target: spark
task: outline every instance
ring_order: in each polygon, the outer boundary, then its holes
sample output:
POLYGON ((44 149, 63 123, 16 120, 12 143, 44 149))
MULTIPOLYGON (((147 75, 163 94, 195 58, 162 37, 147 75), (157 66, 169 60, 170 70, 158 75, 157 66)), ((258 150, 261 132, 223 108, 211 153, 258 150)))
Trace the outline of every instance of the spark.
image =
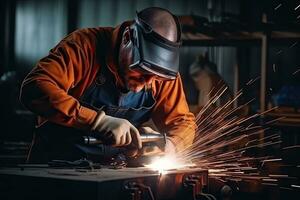
POLYGON ((277 65, 273 64, 273 71, 276 72, 276 66, 277 65))
MULTIPOLYGON (((298 147, 299 149, 300 145, 293 145, 295 146, 290 146, 282 148, 285 149, 283 150, 296 148, 298 147)), ((298 166, 296 167, 300 167, 300 165, 298 166)))
POLYGON ((280 4, 273 9, 275 10, 279 9, 282 5, 283 4, 280 4))
POLYGON ((278 180, 276 179, 272 179, 268 178, 270 179, 262 179, 263 181, 274 182, 278 182, 278 180))
POLYGON ((286 118, 285 116, 281 117, 280 117, 270 121, 266 122, 265 125, 274 124, 276 122, 286 118))
POLYGON ((271 177, 275 177, 279 178, 282 177, 280 178, 286 177, 290 177, 287 175, 274 175, 270 174, 269 176, 271 177))
POLYGON ((260 113, 262 115, 263 115, 277 109, 279 108, 276 106, 272 108, 270 108, 270 109, 260 113))
POLYGON ((284 50, 280 50, 276 52, 277 55, 281 54, 283 51, 284 50))
POLYGON ((298 6, 293 9, 296 10, 299 8, 300 8, 300 3, 298 6))
POLYGON ((246 84, 246 85, 250 85, 253 81, 253 79, 250 79, 246 84))
POLYGON ((291 185, 291 187, 300 188, 300 185, 291 185))
POLYGON ((250 85, 255 82, 259 79, 260 79, 260 76, 256 77, 253 81, 253 79, 250 79, 246 84, 246 85, 250 85))
MULTIPOLYGON (((257 181, 261 184, 278 186, 282 188, 281 180, 294 177, 284 174, 273 174, 268 175, 266 172, 262 172, 261 169, 268 168, 269 165, 283 166, 283 162, 282 158, 272 155, 272 150, 279 147, 282 143, 280 135, 268 131, 272 130, 266 127, 284 118, 280 117, 266 121, 263 125, 258 125, 256 121, 262 116, 277 109, 277 106, 263 112, 245 116, 241 116, 237 114, 255 100, 254 98, 241 105, 234 107, 234 103, 243 95, 243 91, 239 90, 234 97, 223 105, 218 107, 215 104, 220 97, 227 91, 229 87, 223 86, 218 89, 214 88, 214 92, 210 91, 211 97, 205 105, 196 116, 196 121, 197 129, 194 143, 177 152, 176 155, 163 157, 155 160, 147 167, 156 170, 163 174, 172 169, 187 168, 193 166, 208 170, 209 176, 216 178, 223 182, 235 180, 236 181, 242 181, 246 180, 257 181), (266 153, 268 150, 270 154, 266 153)), ((249 81, 248 86, 260 78, 258 77, 249 81)), ((191 127, 187 127, 185 131, 189 131, 191 127)))
POLYGON ((300 72, 300 69, 296 70, 294 73, 293 71, 293 75, 298 74, 296 73, 300 72))
MULTIPOLYGON (((296 42, 292 44, 289 48, 292 48, 298 44, 298 42, 296 42)), ((300 14, 297 18, 297 19, 300 18, 300 14)))
POLYGON ((280 187, 280 189, 287 190, 291 190, 292 192, 293 189, 285 187, 280 187))

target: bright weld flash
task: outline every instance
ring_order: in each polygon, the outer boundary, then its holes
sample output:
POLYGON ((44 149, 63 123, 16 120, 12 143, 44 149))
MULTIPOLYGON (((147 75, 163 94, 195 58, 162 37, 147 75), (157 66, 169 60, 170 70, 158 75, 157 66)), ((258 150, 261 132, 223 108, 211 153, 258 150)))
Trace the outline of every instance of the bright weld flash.
POLYGON ((148 167, 154 170, 159 172, 160 174, 164 174, 169 170, 183 168, 192 165, 184 164, 182 163, 177 160, 175 156, 165 156, 154 159, 149 165, 146 165, 146 167, 148 167))

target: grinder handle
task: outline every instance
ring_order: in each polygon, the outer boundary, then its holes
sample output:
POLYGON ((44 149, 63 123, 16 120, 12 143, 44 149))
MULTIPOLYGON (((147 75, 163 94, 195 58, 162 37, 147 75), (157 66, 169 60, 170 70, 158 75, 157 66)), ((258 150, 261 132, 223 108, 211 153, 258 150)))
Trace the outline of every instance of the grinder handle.
MULTIPOLYGON (((140 135, 142 143, 157 142, 163 142, 161 143, 166 144, 166 134, 153 134, 149 133, 151 134, 142 134, 140 135)), ((83 136, 83 143, 85 144, 92 145, 103 144, 103 141, 91 136, 83 136)))

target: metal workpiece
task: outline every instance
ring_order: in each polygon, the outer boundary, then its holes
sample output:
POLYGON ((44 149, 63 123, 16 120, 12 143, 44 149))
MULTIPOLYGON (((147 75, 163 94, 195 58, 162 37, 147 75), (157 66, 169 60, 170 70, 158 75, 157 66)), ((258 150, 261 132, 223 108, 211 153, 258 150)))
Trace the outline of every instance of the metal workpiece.
POLYGON ((2 187, 0 189, 0 199, 22 199, 29 200, 42 199, 47 200, 58 199, 96 199, 110 200, 119 199, 131 199, 140 200, 145 199, 149 200, 172 199, 187 199, 185 195, 190 192, 189 197, 193 197, 193 190, 187 190, 184 183, 188 177, 197 177, 197 195, 199 191, 206 191, 208 180, 208 171, 198 168, 188 168, 168 170, 162 174, 155 170, 145 167, 133 168, 111 169, 104 166, 98 169, 55 169, 47 167, 43 168, 36 168, 32 164, 29 168, 20 168, 0 169, 0 183, 2 187))

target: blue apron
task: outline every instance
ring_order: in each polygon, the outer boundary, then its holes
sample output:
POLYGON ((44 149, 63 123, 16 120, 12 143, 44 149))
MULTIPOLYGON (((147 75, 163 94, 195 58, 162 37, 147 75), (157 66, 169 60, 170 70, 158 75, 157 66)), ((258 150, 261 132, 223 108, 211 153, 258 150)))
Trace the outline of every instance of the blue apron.
MULTIPOLYGON (((139 127, 143 123, 150 119, 152 109, 156 102, 152 94, 152 90, 145 87, 139 92, 135 93, 135 92, 130 91, 126 93, 122 93, 117 87, 115 77, 106 65, 102 66, 99 74, 92 85, 85 91, 83 95, 80 99, 81 105, 88 107, 95 110, 103 110, 107 115, 120 118, 126 119, 130 122, 136 127, 139 127)), ((127 150, 123 148, 118 148, 105 145, 90 146, 78 144, 76 144, 77 147, 89 155, 101 155, 104 151, 107 156, 113 156, 127 150)))
MULTIPOLYGON (((101 69, 94 82, 90 87, 86 89, 79 101, 80 101, 82 105, 97 111, 102 110, 108 115, 111 116, 126 119, 131 122, 134 126, 138 127, 143 123, 150 119, 152 109, 156 102, 150 89, 145 88, 139 92, 135 93, 130 91, 127 93, 123 93, 116 87, 116 81, 114 76, 107 66, 102 64, 101 69)), ((75 160, 85 158, 92 160, 100 161, 102 159, 116 156, 127 150, 123 148, 118 148, 100 144, 95 146, 85 145, 81 143, 78 143, 77 137, 82 137, 82 132, 71 128, 48 122, 36 131, 34 142, 28 157, 28 162, 41 163, 56 159, 63 160, 75 160)))
POLYGON ((137 127, 150 119, 151 111, 156 101, 155 100, 152 93, 152 90, 144 87, 144 89, 137 93, 130 91, 126 93, 122 93, 116 86, 116 81, 114 76, 107 66, 102 66, 101 71, 98 76, 94 82, 84 93, 80 100, 81 104, 92 109, 97 110, 103 110, 107 115, 120 118, 126 119, 130 122, 137 127))

